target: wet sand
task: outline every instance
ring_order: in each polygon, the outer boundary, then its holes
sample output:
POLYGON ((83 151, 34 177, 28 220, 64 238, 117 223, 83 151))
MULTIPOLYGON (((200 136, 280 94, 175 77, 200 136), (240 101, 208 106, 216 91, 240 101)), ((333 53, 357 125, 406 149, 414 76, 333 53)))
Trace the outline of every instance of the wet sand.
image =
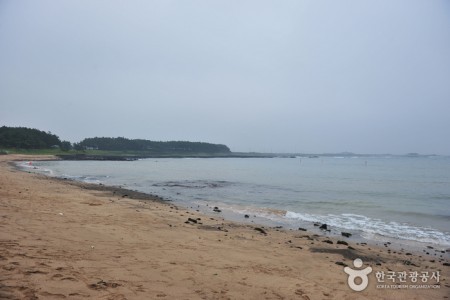
MULTIPOLYGON (((389 245, 379 247, 349 243, 337 244, 338 239, 317 235, 307 231, 290 231, 225 221, 219 216, 206 216, 151 196, 120 189, 72 182, 19 171, 9 163, 14 160, 52 159, 53 157, 32 157, 13 155, 0 155, 0 299, 251 299, 442 299, 450 296, 448 254, 434 249, 422 254, 391 250, 389 245), (348 287, 344 266, 351 266, 354 258, 362 258, 365 267, 372 267, 368 287, 359 293, 348 287), (386 278, 384 283, 377 282, 375 272, 403 272, 440 273, 439 281, 428 279, 426 283, 412 283, 409 277, 404 284, 397 279, 393 282, 386 278), (381 284, 400 284, 417 286, 406 289, 377 288, 381 284), (416 288, 425 284, 431 285, 435 288, 416 288)), ((339 238, 346 243, 346 237, 339 238)))

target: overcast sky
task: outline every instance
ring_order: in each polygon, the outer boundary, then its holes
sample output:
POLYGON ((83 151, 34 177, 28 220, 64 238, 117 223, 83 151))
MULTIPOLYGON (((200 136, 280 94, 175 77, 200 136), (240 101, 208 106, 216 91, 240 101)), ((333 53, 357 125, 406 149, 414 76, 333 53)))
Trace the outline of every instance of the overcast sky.
POLYGON ((296 1, 227 0, 217 1, 166 0, 156 1, 17 1, 0 0, 0 125, 31 127, 53 132, 63 139, 76 142, 86 137, 102 136, 170 140, 202 141, 227 144, 233 151, 313 152, 404 153, 410 152, 450 154, 450 0, 296 1))

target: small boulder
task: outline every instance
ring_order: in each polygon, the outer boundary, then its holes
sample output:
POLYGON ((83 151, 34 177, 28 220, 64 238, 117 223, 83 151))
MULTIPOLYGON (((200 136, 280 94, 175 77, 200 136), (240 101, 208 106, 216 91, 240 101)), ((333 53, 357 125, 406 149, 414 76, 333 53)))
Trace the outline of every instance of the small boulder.
POLYGON ((253 229, 265 235, 267 235, 267 233, 264 229, 257 227, 253 229))

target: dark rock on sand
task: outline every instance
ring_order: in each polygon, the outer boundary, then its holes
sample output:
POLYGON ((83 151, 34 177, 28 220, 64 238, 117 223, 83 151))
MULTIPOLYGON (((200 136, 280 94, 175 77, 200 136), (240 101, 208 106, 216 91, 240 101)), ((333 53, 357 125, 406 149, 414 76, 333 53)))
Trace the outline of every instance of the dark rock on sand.
POLYGON ((214 207, 213 211, 219 213, 222 211, 217 207, 214 207))
POLYGON ((344 267, 349 266, 347 264, 343 262, 338 261, 334 263, 337 265, 344 266, 344 267))
POLYGON ((102 289, 109 288, 107 287, 115 288, 119 286, 120 286, 120 284, 112 282, 106 282, 102 280, 95 283, 91 284, 90 283, 89 288, 97 290, 102 289))
POLYGON ((329 229, 328 228, 328 225, 327 224, 323 224, 318 228, 325 230, 329 229))
POLYGON ((332 244, 334 243, 330 240, 326 240, 322 241, 322 242, 330 244, 332 244))
POLYGON ((321 225, 320 223, 314 223, 313 225, 317 227, 321 225))
POLYGON ((450 266, 450 263, 444 262, 446 263, 443 263, 444 266, 450 266))
POLYGON ((345 245, 348 246, 348 243, 344 241, 339 240, 338 239, 337 244, 345 245))
POLYGON ((420 266, 411 261, 407 260, 406 260, 404 261, 403 262, 404 265, 408 265, 418 267, 420 266))
POLYGON ((197 220, 192 218, 188 218, 188 222, 197 223, 197 220))
POLYGON ((257 227, 253 229, 263 234, 267 235, 267 233, 264 229, 257 227))
POLYGON ((247 218, 251 217, 247 214, 246 213, 244 217, 247 218))
POLYGON ((341 232, 341 235, 348 238, 352 236, 352 234, 347 232, 341 232))
POLYGON ((298 230, 303 231, 307 231, 307 229, 299 227, 298 230))

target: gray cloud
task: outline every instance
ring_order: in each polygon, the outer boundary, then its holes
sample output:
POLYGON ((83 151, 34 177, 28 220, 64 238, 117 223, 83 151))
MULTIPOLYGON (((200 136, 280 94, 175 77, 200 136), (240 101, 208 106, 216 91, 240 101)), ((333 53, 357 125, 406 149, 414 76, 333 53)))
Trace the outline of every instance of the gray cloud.
POLYGON ((0 120, 2 124, 29 126, 51 131, 74 142, 89 136, 122 136, 160 140, 196 140, 225 143, 236 151, 268 151, 398 153, 413 152, 450 154, 450 141, 448 137, 450 102, 450 9, 447 1, 341 1, 337 2, 295 1, 5 1, 0 1, 0 120))

